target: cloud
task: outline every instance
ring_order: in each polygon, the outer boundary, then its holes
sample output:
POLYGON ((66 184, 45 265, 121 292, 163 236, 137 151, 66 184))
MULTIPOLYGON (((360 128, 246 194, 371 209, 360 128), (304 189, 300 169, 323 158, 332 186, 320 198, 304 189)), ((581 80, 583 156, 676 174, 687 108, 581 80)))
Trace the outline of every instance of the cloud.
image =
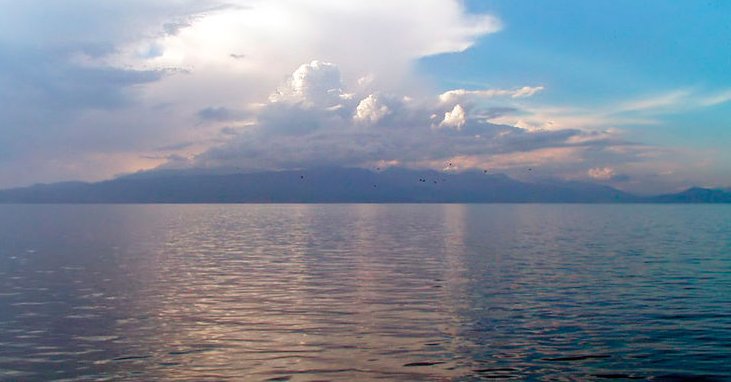
POLYGON ((381 98, 374 94, 370 94, 359 102, 356 108, 355 114, 353 118, 356 122, 377 123, 392 112, 391 111, 381 98))
POLYGON ((235 123, 239 124, 256 112, 256 106, 247 108, 246 107, 236 108, 221 106, 209 106, 199 110, 195 113, 199 120, 202 124, 211 123, 211 124, 226 123, 235 123))
MULTIPOLYGON (((650 126, 659 126, 664 124, 670 115, 700 110, 704 108, 720 105, 731 101, 731 90, 715 91, 703 91, 687 89, 679 89, 659 94, 627 97, 629 100, 586 107, 568 106, 530 105, 524 104, 514 113, 501 113, 493 118, 493 122, 513 125, 529 130, 576 128, 584 130, 613 129, 625 127, 650 126)), ((464 91, 446 92, 440 98, 454 101, 469 95, 483 94, 495 97, 496 91, 464 91)), ((504 90, 497 90, 498 95, 511 94, 504 90)), ((525 87, 521 89, 537 89, 541 87, 525 87)), ((516 94, 522 92, 516 89, 516 94)), ((525 94, 531 93, 526 90, 525 94)))
POLYGON ((543 90, 544 90, 544 86, 540 86, 534 87, 525 86, 521 88, 516 90, 515 90, 511 96, 513 98, 519 98, 530 97, 543 90))
POLYGON ((587 173, 591 178, 604 181, 612 179, 616 176, 615 169, 608 167, 603 167, 599 168, 593 168, 589 169, 587 173))
POLYGON ((404 115, 396 112, 402 100, 393 101, 367 90, 404 94, 421 91, 421 81, 412 70, 414 61, 425 56, 463 51, 487 34, 499 31, 502 23, 490 14, 468 14, 459 0, 411 0, 372 2, 269 0, 178 0, 107 2, 80 0, 57 2, 30 0, 4 4, 0 19, 0 129, 0 186, 74 178, 97 179, 162 163, 155 150, 159 147, 177 147, 176 157, 187 158, 218 146, 229 137, 268 126, 274 131, 286 125, 299 134, 344 123, 397 123, 404 115), (360 90, 359 99, 351 99, 337 87, 360 90), (269 96, 279 100, 278 107, 266 101, 264 110, 254 105, 269 96), (288 80, 282 82, 282 75, 301 65, 288 80), (290 121, 293 116, 302 117, 298 124, 290 121), (28 168, 21 174, 13 169, 18 167, 28 168), (327 62, 339 62, 337 70, 327 62), (278 93, 270 90, 283 83, 278 93), (250 126, 255 114, 258 124, 250 126), (114 160, 99 160, 106 155, 114 160))
POLYGON ((396 88, 409 81, 412 60, 431 55, 463 51, 473 45, 478 38, 501 29, 501 22, 492 15, 466 13, 460 2, 453 0, 405 0, 382 2, 346 2, 331 0, 314 0, 305 2, 292 0, 251 0, 215 10, 202 11, 184 18, 165 34, 130 41, 113 54, 96 61, 112 65, 149 68, 181 68, 192 71, 211 70, 253 74, 273 80, 293 66, 320 57, 332 62, 337 62, 348 71, 348 82, 370 73, 377 75, 383 88, 388 82, 396 88))
POLYGON ((445 113, 442 121, 439 126, 451 127, 459 130, 465 125, 467 121, 466 114, 464 109, 461 105, 457 104, 452 110, 445 113))
MULTIPOLYGON (((166 163, 162 168, 234 168, 245 171, 292 169, 332 165, 370 167, 399 166, 442 170, 448 162, 453 170, 486 169, 529 181, 551 177, 583 181, 597 181, 617 187, 646 193, 661 192, 679 184, 692 184, 693 175, 687 163, 702 163, 691 153, 639 144, 626 139, 626 131, 606 125, 610 117, 577 108, 546 108, 541 110, 517 103, 511 95, 492 97, 489 104, 472 103, 449 105, 439 94, 414 97, 374 90, 372 86, 349 86, 343 81, 333 81, 340 69, 335 63, 313 65, 306 63, 309 80, 314 81, 306 88, 319 89, 308 96, 302 91, 295 97, 280 97, 282 87, 265 103, 257 104, 253 119, 245 126, 202 153, 166 163), (550 113, 557 117, 555 125, 526 128, 519 123, 498 123, 511 118, 537 119, 550 113), (661 178, 667 171, 673 171, 674 181, 661 178)), ((291 76, 287 76, 282 86, 291 90, 291 76)), ((490 89, 474 90, 489 95, 490 89)))
POLYGON ((520 88, 511 90, 501 89, 473 90, 460 89, 450 90, 441 94, 439 97, 440 101, 445 104, 451 104, 464 102, 467 100, 471 100, 483 98, 505 97, 520 98, 530 97, 545 89, 543 86, 537 86, 533 87, 525 86, 520 88))
POLYGON ((687 90, 677 90, 665 94, 628 101, 617 106, 614 111, 616 113, 631 112, 654 111, 677 105, 684 100, 686 100, 691 93, 687 90))
POLYGON ((142 160, 139 154, 157 145, 169 144, 180 118, 169 118, 168 109, 160 107, 161 101, 148 102, 144 98, 145 89, 166 79, 172 73, 164 69, 105 65, 88 65, 79 58, 99 59, 115 53, 120 46, 130 41, 164 33, 160 27, 165 21, 193 13, 209 7, 210 3, 179 0, 112 2, 77 0, 65 2, 30 1, 5 3, 0 14, 0 119, 0 187, 36 182, 75 179, 98 179, 108 177, 122 170, 159 165, 161 161, 142 160))
POLYGON ((731 101, 731 90, 726 90, 717 93, 705 96, 699 101, 702 106, 709 107, 724 104, 731 101))
POLYGON ((343 94, 342 87, 342 81, 340 71, 338 67, 332 63, 315 60, 307 64, 304 64, 294 71, 291 76, 281 88, 269 97, 270 102, 278 102, 301 103, 308 107, 319 106, 329 107, 338 105, 343 98, 348 98, 343 94))
MULTIPOLYGON (((254 122, 231 139, 204 152, 190 160, 169 162, 165 167, 236 168, 250 170, 303 168, 322 165, 364 166, 389 163, 403 166, 442 168, 443 163, 461 157, 462 168, 480 168, 498 156, 520 152, 525 153, 556 148, 573 148, 600 147, 626 144, 609 133, 603 135, 574 129, 550 130, 526 130, 515 126, 496 124, 487 120, 484 113, 472 113, 460 104, 447 106, 440 95, 414 98, 396 94, 370 93, 358 86, 353 90, 349 89, 339 75, 339 67, 333 63, 313 61, 299 66, 269 98, 267 103, 260 105, 254 122)), ((498 106, 499 113, 510 113, 516 109, 498 106)))
POLYGON ((669 114, 698 109, 720 105, 731 101, 731 90, 725 89, 718 91, 703 91, 696 89, 678 89, 661 94, 637 98, 633 100, 621 103, 613 107, 612 113, 616 114, 629 113, 642 113, 658 115, 663 114, 669 114))

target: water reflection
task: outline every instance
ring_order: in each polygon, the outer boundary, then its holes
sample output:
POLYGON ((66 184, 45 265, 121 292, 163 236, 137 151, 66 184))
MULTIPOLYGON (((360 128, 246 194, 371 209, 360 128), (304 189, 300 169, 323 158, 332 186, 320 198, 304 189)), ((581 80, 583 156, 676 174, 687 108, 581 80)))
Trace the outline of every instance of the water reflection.
POLYGON ((0 206, 0 379, 225 380, 372 380, 461 380, 484 379, 547 380, 723 378, 731 361, 727 344, 731 342, 731 210, 658 206, 361 205, 191 206, 0 206))
MULTIPOLYGON (((460 295, 465 283, 461 258, 465 244, 461 240, 464 206, 447 206, 424 209, 418 206, 395 210, 389 206, 259 206, 201 214, 196 208, 167 227, 163 245, 155 251, 156 275, 145 290, 154 293, 137 297, 154 309, 154 340, 147 349, 128 350, 125 361, 164 364, 157 375, 175 380, 236 377, 308 379, 316 376, 337 379, 452 377, 463 375, 464 359, 455 356, 464 345, 458 333, 460 295), (445 232, 436 237, 429 232, 445 232)), ((128 341, 137 345, 150 341, 147 335, 128 341)))

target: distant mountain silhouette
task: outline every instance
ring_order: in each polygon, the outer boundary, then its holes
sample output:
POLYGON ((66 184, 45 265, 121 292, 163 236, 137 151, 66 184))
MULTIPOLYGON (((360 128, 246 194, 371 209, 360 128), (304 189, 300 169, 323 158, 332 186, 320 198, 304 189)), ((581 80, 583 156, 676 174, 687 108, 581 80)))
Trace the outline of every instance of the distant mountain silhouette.
POLYGON ((650 197, 639 197, 607 186, 577 182, 545 181, 533 183, 517 181, 505 175, 472 171, 457 173, 393 168, 382 171, 372 171, 355 168, 321 168, 307 170, 252 173, 207 174, 203 171, 154 171, 135 174, 97 183, 69 182, 37 185, 0 191, 0 203, 338 203, 360 202, 365 203, 520 203, 531 202, 554 203, 615 203, 648 202, 673 203, 690 202, 694 203, 731 202, 731 193, 719 190, 692 189, 679 194, 650 197))
POLYGON ((682 192, 675 194, 660 195, 653 198, 653 201, 660 203, 731 203, 731 192, 727 190, 713 189, 694 187, 682 192))

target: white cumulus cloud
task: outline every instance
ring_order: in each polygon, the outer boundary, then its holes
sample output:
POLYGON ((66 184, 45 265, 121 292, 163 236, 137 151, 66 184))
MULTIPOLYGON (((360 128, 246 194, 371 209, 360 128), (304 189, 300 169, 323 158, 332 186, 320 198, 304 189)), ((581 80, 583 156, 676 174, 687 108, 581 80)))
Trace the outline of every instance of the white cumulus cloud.
POLYGON ((279 90, 270 96, 270 101, 277 102, 289 101, 290 102, 303 102, 309 105, 331 106, 336 105, 343 98, 342 83, 340 71, 338 67, 332 63, 314 60, 312 62, 302 65, 292 73, 291 77, 286 82, 279 90))
POLYGON ((354 116, 354 120, 359 122, 376 123, 378 122, 391 112, 391 111, 381 98, 373 94, 371 94, 360 101, 356 108, 356 111, 354 116))
POLYGON ((444 118, 440 124, 440 126, 450 127, 454 128, 458 130, 462 128, 466 124, 467 120, 466 114, 464 109, 461 105, 457 104, 452 110, 445 113, 444 118))

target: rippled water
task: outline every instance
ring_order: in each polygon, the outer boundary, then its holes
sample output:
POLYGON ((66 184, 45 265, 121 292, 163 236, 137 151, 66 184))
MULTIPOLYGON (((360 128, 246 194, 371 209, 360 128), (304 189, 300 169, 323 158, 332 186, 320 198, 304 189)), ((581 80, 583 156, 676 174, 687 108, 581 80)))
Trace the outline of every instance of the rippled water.
POLYGON ((467 380, 494 379, 550 381, 633 379, 665 380, 731 380, 731 206, 599 205, 311 205, 7 206, 0 206, 0 380, 467 380))

